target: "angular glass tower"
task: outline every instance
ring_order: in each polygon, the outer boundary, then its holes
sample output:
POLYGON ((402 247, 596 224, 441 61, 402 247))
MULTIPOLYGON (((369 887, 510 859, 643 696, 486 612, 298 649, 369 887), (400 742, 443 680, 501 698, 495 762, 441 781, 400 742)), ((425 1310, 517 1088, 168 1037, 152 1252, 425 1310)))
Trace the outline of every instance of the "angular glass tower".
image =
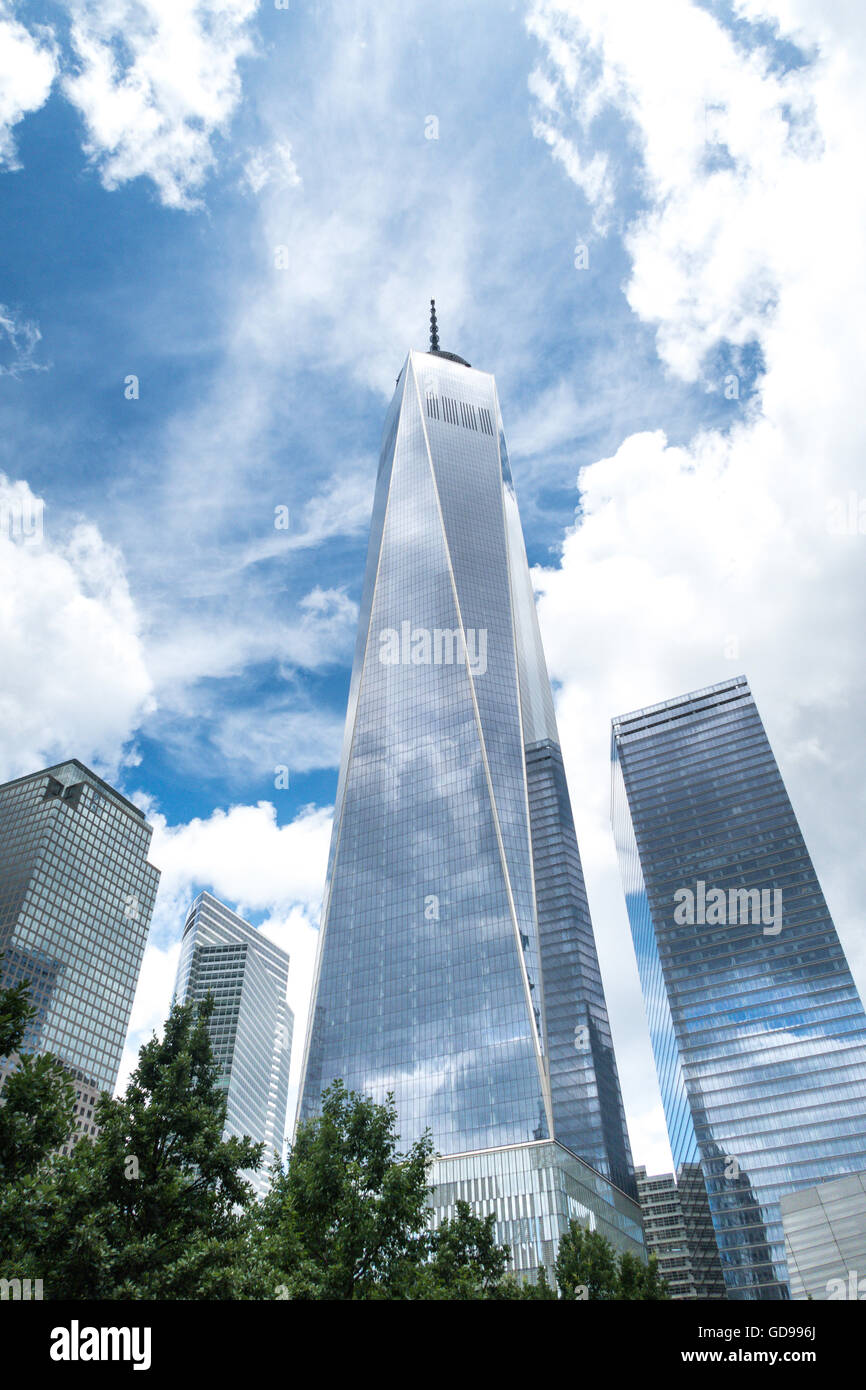
MULTIPOLYGON (((78 1134, 95 1134, 94 1107, 100 1091, 112 1091, 116 1082, 160 875, 147 859, 152 831, 141 811, 76 759, 0 785, 0 951, 3 955, 0 983, 6 987, 28 979, 36 1014, 24 1037, 24 1050, 54 1053, 76 1078, 76 1122, 78 1134)), ((0 1085, 15 1059, 0 1060, 0 1085)))
POLYGON ((194 901, 186 918, 174 992, 175 1002, 203 1001, 212 994, 215 1006, 208 1026, 215 1059, 221 1070, 220 1083, 226 1091, 226 1135, 247 1136, 266 1145, 260 1169, 243 1174, 261 1197, 269 1186, 269 1169, 275 1157, 282 1157, 286 1126, 293 1015, 286 1000, 290 956, 212 895, 203 891, 194 901))
POLYGON ((746 679, 738 678, 614 719, 612 816, 633 937, 674 1161, 701 1163, 729 1299, 782 1299, 790 1297, 779 1199, 828 1178, 866 1169, 866 1016, 746 679))
MULTIPOLYGON (((494 378, 439 350, 435 324, 430 353, 409 352, 386 419, 348 708, 299 1110, 301 1120, 316 1112, 322 1090, 335 1078, 378 1099, 394 1092, 404 1144, 429 1128, 441 1156, 488 1154, 524 1145, 557 1144, 553 1169, 578 1159, 617 1216, 614 1227, 641 1241, 632 1165, 605 1004, 494 378)), ((519 1177, 529 1159, 447 1169, 447 1184, 464 1197, 475 1180, 494 1198, 496 1168, 514 1198, 549 1179, 519 1177)), ((511 1245, 525 1244, 530 1269, 538 1264, 535 1236, 511 1230, 511 1245)))

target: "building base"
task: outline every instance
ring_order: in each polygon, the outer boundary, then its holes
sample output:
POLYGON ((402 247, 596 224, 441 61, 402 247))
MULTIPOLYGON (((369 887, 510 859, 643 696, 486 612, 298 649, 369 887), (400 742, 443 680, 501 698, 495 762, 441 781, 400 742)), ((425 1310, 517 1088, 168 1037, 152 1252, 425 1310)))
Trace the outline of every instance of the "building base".
POLYGON ((539 1267, 545 1268, 549 1282, 555 1284, 554 1266, 560 1238, 573 1219, 604 1236, 620 1252, 628 1251, 642 1260, 646 1259, 640 1208, 636 1202, 556 1141, 543 1141, 436 1158, 431 1174, 434 1229, 455 1213, 457 1200, 468 1201, 478 1216, 496 1215, 496 1240, 510 1248, 509 1273, 535 1281, 539 1267))

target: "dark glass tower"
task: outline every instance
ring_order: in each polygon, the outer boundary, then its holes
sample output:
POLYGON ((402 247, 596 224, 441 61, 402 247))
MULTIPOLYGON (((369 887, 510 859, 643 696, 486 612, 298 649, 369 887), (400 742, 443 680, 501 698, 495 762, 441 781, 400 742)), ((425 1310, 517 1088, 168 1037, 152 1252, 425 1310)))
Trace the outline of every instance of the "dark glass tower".
POLYGON ((629 915, 675 1164, 701 1163, 729 1299, 776 1299, 789 1297, 780 1197, 826 1179, 866 1168, 866 1016, 746 679, 740 677, 613 720, 613 819, 629 915))
MULTIPOLYGON (((70 761, 0 785, 0 951, 3 955, 0 983, 6 987, 28 979, 36 1014, 25 1034, 23 1050, 53 1052, 76 1077, 76 1122, 79 1133, 95 1134, 94 1107, 101 1090, 112 1091, 116 1082, 160 875, 147 859, 152 832, 141 811, 79 761, 70 761)), ((0 1083, 14 1060, 0 1061, 0 1083)))
MULTIPOLYGON (((638 1209, 615 1187, 634 1194, 633 1171, 608 1021, 494 378, 439 350, 435 335, 429 353, 411 352, 400 374, 384 430, 339 782, 299 1116, 315 1114, 323 1088, 336 1078, 379 1099, 393 1091, 405 1144, 429 1128, 442 1156, 489 1154, 519 1146, 556 1144, 555 1167, 581 1160, 608 1208, 622 1202, 614 1226, 640 1241, 638 1209)), ((549 1210, 547 1233, 508 1232, 536 1265, 540 1240, 554 1242, 558 1228, 549 1210)), ((448 1182, 482 1181, 494 1169, 476 1164, 471 1173, 451 1164, 448 1182)), ((546 1179, 516 1177, 512 1165, 509 1192, 545 1189, 546 1179)))

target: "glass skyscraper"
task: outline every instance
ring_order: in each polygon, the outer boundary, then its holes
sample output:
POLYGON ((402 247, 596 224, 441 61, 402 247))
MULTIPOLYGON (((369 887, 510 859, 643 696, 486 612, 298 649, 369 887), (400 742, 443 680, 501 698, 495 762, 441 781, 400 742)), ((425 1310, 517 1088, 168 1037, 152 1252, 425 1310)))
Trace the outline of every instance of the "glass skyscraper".
POLYGON ((410 351, 386 416, 337 795, 299 1117, 314 1115, 323 1089, 335 1078, 380 1100, 393 1091, 404 1145, 429 1128, 441 1160, 436 1202, 440 1216, 461 1196, 495 1212, 520 1270, 548 1263, 569 1212, 601 1226, 624 1248, 641 1249, 639 1207, 610 1031, 494 378, 438 348, 435 322, 430 352, 410 351))
POLYGON ((177 1003, 202 1002, 210 993, 215 1003, 208 1027, 215 1058, 221 1070, 220 1082, 226 1093, 226 1135, 247 1136, 266 1145, 259 1172, 243 1174, 261 1197, 269 1185, 269 1169, 275 1157, 282 1157, 286 1123, 293 1016, 286 999, 290 956, 208 892, 203 891, 192 904, 185 923, 174 994, 177 1003))
MULTIPOLYGON (((28 979, 36 1014, 25 1035, 23 1049, 54 1053, 75 1075, 77 1090, 76 1117, 80 1133, 95 1133, 93 1108, 100 1092, 115 1087, 160 874, 147 860, 152 831, 140 810, 77 760, 70 761, 0 785, 0 979, 4 988, 28 979)), ((14 1061, 0 1062, 0 1078, 14 1061)))
POLYGON ((779 1200, 786 1194, 866 1167, 866 1017, 747 681, 740 677, 614 719, 612 816, 634 942, 674 1161, 701 1163, 729 1299, 782 1299, 790 1296, 779 1200))

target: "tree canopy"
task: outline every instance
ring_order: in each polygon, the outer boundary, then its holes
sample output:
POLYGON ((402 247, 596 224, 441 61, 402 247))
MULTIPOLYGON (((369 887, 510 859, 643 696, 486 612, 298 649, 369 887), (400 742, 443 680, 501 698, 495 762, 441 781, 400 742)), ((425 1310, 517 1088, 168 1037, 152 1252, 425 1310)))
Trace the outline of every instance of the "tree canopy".
MULTIPOLYGON (((478 1216, 466 1202, 457 1202, 450 1218, 432 1225, 430 1171, 433 1152, 429 1134, 401 1151, 393 1097, 380 1104, 335 1082, 323 1093, 319 1114, 300 1125, 286 1164, 274 1163, 266 1196, 258 1202, 247 1177, 261 1166, 263 1145, 225 1134, 226 1103, 207 1028, 213 1003, 173 1007, 162 1036, 145 1043, 123 1096, 102 1095, 96 1106, 97 1136, 77 1142, 70 1155, 57 1152, 73 1128, 74 1088, 66 1070, 51 1056, 23 1057, 5 1083, 0 1110, 0 1267, 19 1278, 41 1279, 46 1299, 448 1300, 666 1298, 656 1267, 615 1251, 600 1235, 572 1222, 560 1245, 554 1289, 541 1269, 536 1283, 524 1283, 507 1272, 508 1249, 496 1242, 494 1215, 478 1216)), ((25 985, 0 991, 0 1055, 17 1054, 32 1014, 25 985)))

